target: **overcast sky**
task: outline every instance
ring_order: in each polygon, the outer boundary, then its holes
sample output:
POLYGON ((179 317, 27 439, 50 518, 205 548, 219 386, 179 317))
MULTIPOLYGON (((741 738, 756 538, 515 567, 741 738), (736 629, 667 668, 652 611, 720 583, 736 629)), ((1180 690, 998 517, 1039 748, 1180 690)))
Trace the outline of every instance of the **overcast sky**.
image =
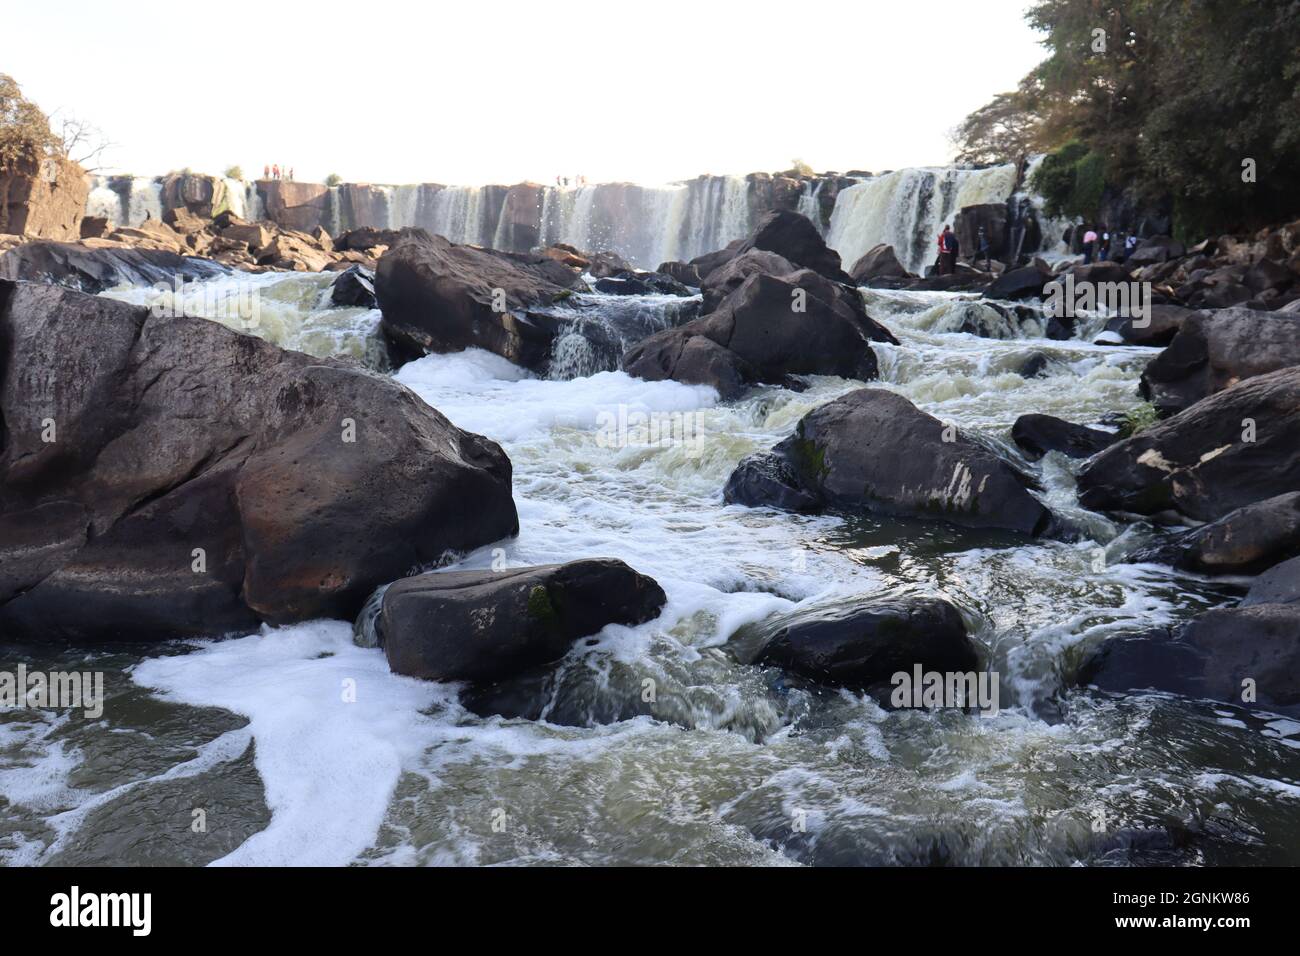
POLYGON ((880 2, 664 0, 652 2, 387 2, 119 2, 9 0, 4 7, 5 59, 1 65, 45 111, 65 110, 95 123, 118 145, 107 157, 113 170, 149 176, 185 167, 216 174, 237 163, 249 177, 273 161, 294 167, 298 180, 317 180, 334 171, 347 180, 377 182, 510 183, 583 173, 590 181, 665 182, 694 176, 783 169, 797 156, 819 170, 878 169, 945 163, 953 153, 947 134, 968 112, 1015 84, 1044 54, 1022 17, 1029 0, 884 0, 880 2))

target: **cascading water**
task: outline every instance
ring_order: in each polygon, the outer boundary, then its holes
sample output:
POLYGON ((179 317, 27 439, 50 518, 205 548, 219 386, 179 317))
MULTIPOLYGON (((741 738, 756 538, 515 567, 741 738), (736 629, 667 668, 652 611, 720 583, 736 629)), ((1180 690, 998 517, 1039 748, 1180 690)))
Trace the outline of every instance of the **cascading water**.
MULTIPOLYGON (((1068 686, 1082 652, 1121 632, 1173 625, 1226 598, 1222 585, 1123 559, 1151 530, 1080 510, 1074 493, 1077 464, 1054 453, 1030 465, 1048 505, 1084 532, 1080 542, 987 538, 944 526, 873 516, 809 516, 724 505, 720 489, 739 460, 788 436, 807 411, 865 383, 813 376, 803 392, 765 386, 723 405, 711 389, 608 372, 545 381, 486 351, 427 356, 402 367, 395 377, 460 426, 499 441, 510 457, 521 533, 468 555, 455 567, 474 570, 616 556, 662 584, 668 602, 657 619, 636 627, 611 626, 573 647, 536 688, 542 720, 478 716, 456 687, 393 676, 380 649, 354 643, 351 621, 316 621, 186 646, 105 648, 94 653, 113 705, 112 720, 83 720, 50 710, 0 710, 0 862, 78 864, 746 864, 1100 865, 1158 863, 1296 865, 1298 722, 1167 695, 1111 695, 1068 686), (862 594, 930 593, 958 604, 1002 689, 998 715, 883 709, 871 696, 849 691, 815 693, 773 670, 739 662, 731 638, 744 624, 826 600, 862 594), (212 836, 157 826, 194 785, 223 815, 212 836), (634 441, 609 427, 648 414, 683 422, 685 439, 659 444, 634 441), (524 825, 493 828, 497 807, 524 825), (337 705, 343 683, 357 688, 355 704, 337 705)), ((1010 423, 1028 411, 1090 422, 1136 408, 1136 382, 1154 350, 1040 338, 1028 321, 993 338, 958 333, 985 304, 972 295, 871 290, 863 295, 869 312, 894 330, 900 345, 875 344, 882 380, 867 385, 891 390, 1015 458, 1010 423), (1048 359, 1041 376, 1027 379, 1016 370, 1032 355, 1048 359)), ((283 284, 300 343, 336 320, 307 276, 255 278, 283 284)), ((85 652, 52 645, 30 649, 29 668, 44 671, 85 669, 85 652)), ((637 308, 637 303, 591 295, 593 312, 637 308)))
POLYGON ((1016 184, 1016 165, 1008 164, 976 170, 949 167, 902 169, 866 180, 837 194, 826 242, 840 254, 846 269, 876 244, 883 243, 893 246, 898 258, 908 270, 919 275, 937 256, 936 239, 944 224, 951 224, 958 210, 968 205, 1006 202, 1016 184))

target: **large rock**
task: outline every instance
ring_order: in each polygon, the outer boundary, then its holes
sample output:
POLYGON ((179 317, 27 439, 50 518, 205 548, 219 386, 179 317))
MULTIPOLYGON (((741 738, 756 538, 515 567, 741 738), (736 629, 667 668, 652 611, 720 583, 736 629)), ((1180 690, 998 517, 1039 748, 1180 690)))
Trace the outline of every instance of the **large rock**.
POLYGON ((337 306, 373 309, 378 306, 374 290, 374 275, 362 266, 354 265, 340 273, 331 285, 331 302, 337 306))
POLYGON ((93 294, 120 286, 150 286, 160 282, 170 284, 177 278, 187 281, 196 281, 228 274, 230 270, 212 261, 158 250, 117 247, 91 248, 81 244, 37 241, 23 244, 0 255, 0 279, 29 281, 53 284, 93 294))
POLYGON ((1300 707, 1300 606, 1295 604, 1263 603, 1244 607, 1211 610, 1173 632, 1165 629, 1110 638, 1084 661, 1078 673, 1078 682, 1109 691, 1155 690, 1254 709, 1295 713, 1300 707), (1252 687, 1254 700, 1242 696, 1252 687))
MULTIPOLYGON (((953 230, 957 235, 960 249, 968 260, 975 261, 979 256, 979 231, 982 227, 989 246, 989 254, 992 259, 1002 258, 1008 251, 1008 210, 1006 202, 973 205, 962 207, 956 214, 953 221, 953 230)), ((1035 244, 1026 248, 1036 248, 1035 244)))
POLYGON ((393 672, 429 680, 498 681, 562 658, 574 641, 597 632, 609 624, 636 625, 655 618, 667 599, 659 584, 615 559, 595 559, 552 565, 503 570, 429 573, 399 580, 384 592, 377 630, 393 672))
POLYGON ((147 309, 46 285, 0 282, 0 340, 5 343, 0 393, 6 439, 0 461, 0 632, 13 640, 147 640, 222 633, 319 617, 352 617, 373 588, 424 565, 516 533, 510 462, 495 443, 460 430, 393 380, 342 362, 314 359, 202 319, 155 317, 147 309))
POLYGON ((698 284, 702 294, 702 313, 706 314, 713 311, 751 275, 760 274, 778 277, 785 277, 799 271, 799 267, 778 254, 757 249, 753 249, 739 255, 715 269, 698 284))
POLYGON ((869 380, 877 376, 877 361, 867 339, 889 337, 889 332, 867 317, 857 292, 805 269, 782 278, 754 272, 714 312, 681 326, 652 335, 627 351, 621 364, 629 374, 653 381, 671 379, 688 383, 713 385, 724 399, 734 398, 748 385, 762 382, 782 383, 791 375, 822 374, 869 380), (801 301, 805 310, 795 311, 801 301))
POLYGON ((1300 553, 1300 492, 1292 492, 1242 507, 1212 522, 1180 535, 1171 542, 1135 553, 1131 559, 1136 562, 1149 561, 1169 564, 1187 570, 1208 574, 1248 574, 1265 570, 1300 553))
POLYGON ((1043 297, 1045 286, 1056 277, 1040 259, 1036 259, 1029 265, 1008 271, 997 278, 983 293, 984 297, 993 299, 1012 300, 1043 297))
POLYGON ((81 235, 80 226, 89 191, 84 171, 76 163, 63 159, 24 156, 0 168, 0 233, 49 240, 77 240, 81 235))
POLYGON ((1103 451, 1084 466, 1078 480, 1081 504, 1091 509, 1153 515, 1169 511, 1200 521, 1212 521, 1240 507, 1300 489, 1300 368, 1292 368, 1250 378, 1195 404, 1187 410, 1103 451))
POLYGON ((810 269, 836 282, 852 283, 851 277, 843 271, 839 254, 827 246, 821 234, 808 218, 796 212, 778 209, 767 213, 758 222, 751 236, 737 249, 737 255, 755 249, 772 252, 801 267, 810 269))
POLYGON ((868 388, 849 393, 810 412, 799 423, 793 435, 773 448, 767 468, 758 468, 750 461, 742 462, 728 482, 723 495, 728 503, 782 507, 785 500, 805 501, 802 496, 812 497, 820 508, 942 520, 968 527, 1002 529, 1034 535, 1056 530, 1052 514, 1029 492, 1026 479, 992 451, 915 407, 907 398, 884 389, 868 388), (780 476, 789 476, 793 482, 777 494, 780 476))
POLYGON ((866 285, 877 279, 905 279, 916 278, 901 264, 892 245, 882 243, 875 246, 858 259, 850 271, 851 278, 857 285, 866 285))
POLYGON ((860 689, 887 684, 895 673, 904 672, 910 676, 919 664, 923 672, 970 672, 977 669, 978 658, 959 611, 945 600, 920 597, 870 597, 842 600, 780 615, 744 629, 738 637, 740 645, 756 644, 761 647, 753 662, 774 666, 822 684, 860 689))
POLYGON ((1179 306, 1164 304, 1152 304, 1148 315, 1140 319, 1129 316, 1118 316, 1108 321, 1106 331, 1117 333, 1123 341, 1131 344, 1152 347, 1168 346, 1180 330, 1188 317, 1194 314, 1192 310, 1179 306))
POLYGON ((383 315, 382 330, 400 353, 412 358, 426 352, 456 352, 472 347, 483 348, 537 372, 546 370, 558 325, 529 310, 549 305, 583 286, 579 277, 568 267, 548 257, 508 253, 455 244, 420 230, 404 230, 398 244, 384 253, 375 276, 375 292, 383 315))
POLYGON ((1276 565, 1258 577, 1241 603, 1242 608, 1260 604, 1300 604, 1300 556, 1276 565))
POLYGON ((1195 313, 1186 317, 1170 345, 1148 365, 1142 376, 1140 391, 1164 414, 1175 414, 1204 398, 1245 379, 1300 364, 1300 319, 1288 314, 1244 309, 1227 309, 1208 313, 1195 313))
POLYGON ((1012 438, 1030 460, 1037 461, 1050 451, 1058 451, 1072 458, 1088 458, 1117 441, 1119 436, 1115 433, 1071 423, 1052 416, 1037 414, 1019 416, 1012 428, 1012 438))

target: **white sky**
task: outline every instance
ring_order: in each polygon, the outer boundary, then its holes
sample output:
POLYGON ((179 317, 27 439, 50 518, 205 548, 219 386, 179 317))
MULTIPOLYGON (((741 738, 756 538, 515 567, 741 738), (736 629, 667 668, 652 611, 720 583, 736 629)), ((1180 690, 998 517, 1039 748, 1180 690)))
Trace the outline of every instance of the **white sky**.
POLYGON ((818 170, 880 169, 944 163, 952 156, 947 134, 968 112, 1015 84, 1044 54, 1021 15, 1030 0, 736 0, 562 2, 334 0, 206 3, 4 0, 5 60, 0 64, 46 112, 63 109, 91 121, 119 145, 106 157, 113 170, 149 176, 184 167, 215 174, 236 163, 251 177, 272 161, 294 166, 298 180, 317 180, 334 171, 346 180, 377 182, 509 183, 582 173, 591 181, 663 182, 700 175, 783 170, 798 156, 818 170))

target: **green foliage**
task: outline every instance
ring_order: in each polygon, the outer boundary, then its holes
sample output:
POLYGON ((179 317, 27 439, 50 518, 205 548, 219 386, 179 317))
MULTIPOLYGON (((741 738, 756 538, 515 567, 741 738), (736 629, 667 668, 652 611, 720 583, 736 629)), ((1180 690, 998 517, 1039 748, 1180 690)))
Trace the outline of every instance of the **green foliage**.
POLYGON ((816 174, 810 165, 801 159, 795 157, 792 162, 790 171, 797 176, 804 177, 812 177, 816 174))
POLYGON ((243 180, 244 177, 242 167, 238 165, 232 165, 226 169, 224 174, 226 178, 237 180, 243 180))
POLYGON ((324 184, 329 187, 335 187, 339 185, 343 182, 342 177, 336 173, 331 173, 324 179, 324 184))
POLYGON ((0 170, 9 167, 25 157, 41 157, 53 153, 59 146, 58 139, 51 130, 48 118, 36 105, 24 97, 17 82, 10 76, 0 73, 0 170))
POLYGON ((1300 23, 1300 5, 1293 0, 1036 0, 1025 16, 1043 34, 1047 56, 1012 93, 1002 94, 967 118, 954 134, 962 161, 1005 160, 1026 149, 1061 150, 1075 142, 1086 150, 1044 176, 1055 203, 1080 215, 1091 215, 1103 181, 1145 199, 1173 197, 1180 231, 1188 235, 1241 230, 1300 214, 1300 23), (1256 182, 1242 180, 1243 160, 1255 160, 1256 182))
POLYGON ((1119 428, 1119 432, 1122 437, 1128 438, 1140 433, 1153 426, 1160 420, 1156 407, 1147 401, 1127 412, 1119 428))

